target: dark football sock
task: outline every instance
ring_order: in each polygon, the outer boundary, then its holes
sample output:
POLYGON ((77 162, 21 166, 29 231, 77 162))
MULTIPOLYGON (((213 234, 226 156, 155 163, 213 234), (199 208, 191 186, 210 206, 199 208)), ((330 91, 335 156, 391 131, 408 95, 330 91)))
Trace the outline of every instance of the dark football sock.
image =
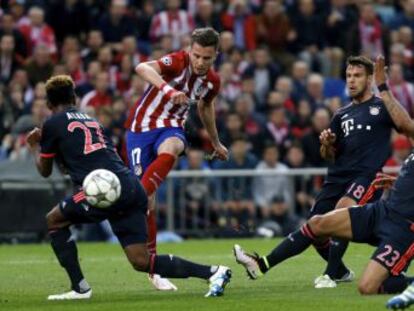
POLYGON ((311 245, 315 238, 308 224, 304 224, 301 229, 291 234, 280 243, 271 253, 266 256, 260 258, 258 262, 261 272, 265 273, 274 266, 287 259, 301 253, 307 249, 311 245))
POLYGON ((382 284, 378 292, 378 293, 383 294, 391 294, 400 293, 406 289, 406 288, 410 283, 409 279, 402 275, 398 275, 400 276, 391 276, 386 279, 382 284))
POLYGON ((158 274, 163 277, 176 278, 182 278, 195 277, 203 279, 209 279, 217 270, 218 266, 208 266, 195 263, 186 260, 172 255, 151 255, 150 274, 158 274))
POLYGON ((51 240, 51 245, 60 264, 66 271, 71 281, 71 285, 72 289, 78 292, 85 292, 91 289, 89 285, 84 278, 79 264, 76 244, 71 238, 71 233, 68 227, 64 228, 51 231, 49 233, 51 240))
POLYGON ((334 239, 332 243, 331 242, 328 264, 326 270, 324 274, 329 275, 331 279, 338 279, 345 275, 348 271, 343 262, 342 258, 345 253, 348 246, 349 242, 338 239, 334 239))

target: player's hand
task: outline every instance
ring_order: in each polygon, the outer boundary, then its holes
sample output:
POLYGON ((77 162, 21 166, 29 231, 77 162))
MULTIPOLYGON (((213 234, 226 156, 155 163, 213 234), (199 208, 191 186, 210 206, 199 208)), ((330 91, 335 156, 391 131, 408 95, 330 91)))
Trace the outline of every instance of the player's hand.
POLYGON ((183 105, 188 103, 189 102, 189 98, 185 95, 185 93, 179 91, 175 91, 171 96, 171 100, 173 104, 178 105, 183 105))
POLYGON ((390 189, 394 183, 396 179, 396 177, 383 173, 378 173, 372 184, 376 189, 390 189))
POLYGON ((331 129, 326 129, 322 131, 319 137, 319 138, 321 145, 323 145, 327 147, 331 146, 335 143, 336 139, 336 135, 333 133, 332 133, 331 129))
POLYGON ((36 148, 40 141, 41 137, 41 131, 39 128, 35 127, 27 136, 26 138, 26 142, 29 146, 32 149, 36 148))
POLYGON ((228 151, 226 147, 222 144, 219 141, 218 143, 213 145, 214 150, 213 155, 215 157, 219 159, 224 161, 228 160, 228 151))
POLYGON ((385 59, 382 55, 378 55, 376 59, 374 69, 374 75, 376 86, 380 86, 382 84, 386 83, 387 78, 386 71, 387 69, 385 65, 385 59))

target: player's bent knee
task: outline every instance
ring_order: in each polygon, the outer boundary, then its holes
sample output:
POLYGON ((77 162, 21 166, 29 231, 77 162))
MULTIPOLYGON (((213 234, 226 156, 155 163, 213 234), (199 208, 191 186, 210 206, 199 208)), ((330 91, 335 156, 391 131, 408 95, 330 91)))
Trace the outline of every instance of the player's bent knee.
POLYGON ((361 295, 373 295, 378 293, 378 287, 377 285, 363 279, 363 280, 360 281, 358 285, 358 290, 361 295))
POLYGON ((316 215, 309 219, 308 221, 308 225, 309 225, 311 229, 313 234, 316 236, 321 236, 323 233, 323 226, 324 220, 322 215, 316 215))
POLYGON ((150 256, 146 248, 143 248, 136 250, 134 252, 129 254, 128 258, 133 268, 138 271, 143 272, 147 272, 149 271, 150 261, 150 256))

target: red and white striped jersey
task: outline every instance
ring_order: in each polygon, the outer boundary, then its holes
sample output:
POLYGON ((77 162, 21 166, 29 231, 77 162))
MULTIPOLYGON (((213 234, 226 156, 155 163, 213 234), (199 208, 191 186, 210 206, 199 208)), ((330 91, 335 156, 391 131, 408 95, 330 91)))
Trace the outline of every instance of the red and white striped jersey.
MULTIPOLYGON (((125 125, 128 130, 135 132, 146 132, 157 128, 170 127, 183 127, 189 109, 189 105, 175 105, 170 101, 166 95, 153 85, 149 85, 144 94, 131 109, 125 125)), ((211 68, 205 76, 197 76, 192 71, 188 52, 184 51, 180 51, 163 57, 157 61, 161 69, 161 74, 164 80, 172 87, 177 90, 185 93, 187 97, 193 100, 202 100, 206 102, 210 102, 217 96, 220 86, 220 79, 216 72, 211 68)))

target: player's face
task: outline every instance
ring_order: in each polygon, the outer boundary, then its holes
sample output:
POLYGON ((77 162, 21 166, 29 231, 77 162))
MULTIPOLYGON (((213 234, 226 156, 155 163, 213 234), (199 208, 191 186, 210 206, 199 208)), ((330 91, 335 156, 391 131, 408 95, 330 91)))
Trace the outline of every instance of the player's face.
POLYGON ((346 70, 346 82, 349 93, 351 98, 358 98, 362 96, 369 88, 372 82, 372 76, 368 75, 364 67, 355 65, 349 65, 346 70))
POLYGON ((213 64, 216 58, 217 51, 216 53, 215 47, 211 46, 205 47, 202 46, 197 43, 193 43, 189 54, 190 56, 191 66, 196 75, 205 75, 213 64))

